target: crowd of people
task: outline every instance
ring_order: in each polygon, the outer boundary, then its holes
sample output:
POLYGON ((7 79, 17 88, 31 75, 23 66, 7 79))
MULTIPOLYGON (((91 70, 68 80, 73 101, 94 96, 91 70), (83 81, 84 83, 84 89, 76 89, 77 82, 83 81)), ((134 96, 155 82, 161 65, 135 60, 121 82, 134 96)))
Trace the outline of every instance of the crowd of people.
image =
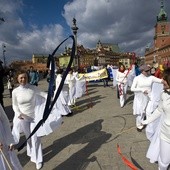
POLYGON ((170 163, 170 158, 169 154, 170 150, 170 68, 159 64, 153 61, 153 65, 148 65, 144 64, 139 66, 136 63, 129 68, 127 70, 121 62, 118 67, 108 66, 108 68, 111 68, 113 76, 113 88, 117 87, 117 96, 120 101, 120 108, 124 107, 126 103, 126 95, 128 87, 133 94, 134 92, 133 106, 132 110, 136 120, 136 128, 139 133, 145 128, 146 137, 150 142, 150 144, 146 156, 150 161, 152 163, 158 162, 158 170, 167 170, 170 163))
MULTIPOLYGON (((29 71, 21 70, 17 71, 14 76, 10 70, 9 74, 7 76, 7 88, 9 89, 10 95, 12 99, 12 106, 14 113, 12 132, 10 129, 9 121, 5 114, 3 107, 3 99, 1 104, 2 108, 0 106, 0 126, 1 130, 0 137, 0 150, 5 155, 0 160, 0 164, 3 170, 6 170, 7 165, 11 166, 12 169, 17 170, 22 169, 18 159, 13 149, 15 145, 20 142, 20 134, 23 133, 28 138, 33 130, 39 122, 43 117, 43 113, 47 99, 47 93, 42 91, 37 87, 39 79, 37 73, 32 66, 29 71), (17 79, 17 84, 14 88, 14 77, 18 78, 17 79), (11 150, 10 154, 8 150, 11 150)), ((49 134, 56 130, 62 123, 62 116, 68 116, 72 115, 72 107, 74 107, 76 103, 76 99, 82 96, 86 91, 86 82, 83 76, 80 77, 76 71, 72 69, 70 69, 65 81, 61 92, 56 102, 47 119, 43 124, 27 141, 27 154, 30 158, 30 161, 34 162, 36 166, 36 169, 41 169, 43 165, 43 155, 42 150, 41 137, 49 134)), ((56 73, 56 77, 54 87, 54 92, 52 98, 56 96, 55 95, 61 82, 64 71, 63 69, 58 69, 56 73)), ((2 95, 4 90, 3 80, 1 84, 2 86, 3 84, 2 95)))
MULTIPOLYGON (((151 142, 146 155, 150 160, 151 163, 158 162, 159 170, 166 170, 170 163, 170 156, 168 156, 170 149, 170 72, 170 68, 164 68, 155 63, 152 66, 144 64, 138 67, 138 65, 134 64, 127 69, 121 62, 118 67, 109 66, 105 66, 108 77, 103 79, 102 79, 104 87, 109 86, 110 75, 108 69, 111 69, 113 81, 113 88, 116 88, 117 94, 120 104, 120 108, 125 107, 127 98, 127 89, 134 93, 133 109, 133 114, 136 120, 136 126, 138 133, 145 129, 146 133, 146 138, 151 142)), ((15 86, 14 80, 14 76, 11 71, 7 76, 7 87, 9 90, 10 97, 12 98, 12 107, 14 111, 13 127, 11 132, 9 125, 9 121, 5 115, 4 109, 3 98, 4 86, 1 87, 0 124, 1 131, 0 134, 0 150, 5 156, 0 158, 0 164, 3 168, 5 170, 8 164, 5 162, 10 162, 14 170, 22 169, 18 159, 14 151, 14 145, 19 143, 20 139, 20 133, 23 132, 27 138, 43 116, 42 114, 47 98, 47 94, 38 88, 39 76, 38 72, 31 66, 29 71, 18 71, 15 76, 17 77, 18 86, 15 86)), ((63 116, 70 116, 73 114, 72 109, 76 104, 76 100, 84 95, 86 91, 86 78, 78 73, 78 71, 71 68, 65 80, 60 94, 46 122, 42 127, 27 140, 27 154, 30 158, 31 161, 35 163, 37 169, 41 169, 43 165, 43 155, 42 150, 41 137, 50 134, 61 125, 63 116)), ((64 73, 64 69, 58 68, 56 71, 54 89, 52 98, 54 98, 59 88, 64 73)), ((0 65, 0 74, 3 75, 4 71, 1 62, 0 65)), ((49 82, 50 76, 50 69, 46 80, 49 82)), ((0 85, 4 85, 2 81, 0 85)))

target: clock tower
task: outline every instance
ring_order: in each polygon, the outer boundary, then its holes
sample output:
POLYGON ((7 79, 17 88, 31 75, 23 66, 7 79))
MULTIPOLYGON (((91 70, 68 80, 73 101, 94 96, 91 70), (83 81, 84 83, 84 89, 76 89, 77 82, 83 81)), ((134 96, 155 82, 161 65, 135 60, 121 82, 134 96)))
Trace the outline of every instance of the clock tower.
POLYGON ((160 11, 157 17, 157 22, 155 26, 155 32, 154 41, 154 45, 156 49, 160 48, 166 45, 170 38, 170 22, 168 22, 168 16, 164 9, 164 4, 163 0, 161 0, 161 6, 160 11))

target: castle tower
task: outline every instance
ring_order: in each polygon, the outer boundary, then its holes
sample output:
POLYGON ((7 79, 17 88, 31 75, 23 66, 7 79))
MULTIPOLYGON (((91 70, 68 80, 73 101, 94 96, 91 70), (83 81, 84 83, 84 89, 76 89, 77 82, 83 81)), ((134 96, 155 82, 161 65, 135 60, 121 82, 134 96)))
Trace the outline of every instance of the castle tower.
POLYGON ((161 0, 161 4, 160 11, 157 17, 157 22, 155 26, 155 31, 154 44, 156 49, 159 48, 160 48, 166 45, 168 39, 169 41, 170 37, 170 22, 168 22, 168 16, 164 9, 164 2, 165 1, 161 0))

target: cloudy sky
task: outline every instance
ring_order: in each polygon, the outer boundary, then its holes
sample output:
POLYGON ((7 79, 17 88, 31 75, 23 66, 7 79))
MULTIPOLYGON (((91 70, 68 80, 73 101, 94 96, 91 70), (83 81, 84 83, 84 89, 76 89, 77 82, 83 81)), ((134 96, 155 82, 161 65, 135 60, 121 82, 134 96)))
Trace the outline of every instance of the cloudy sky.
MULTIPOLYGON (((0 10, 0 18, 4 18, 5 22, 0 21, 0 35, 1 53, 0 58, 3 62, 3 53, 2 47, 4 43, 6 47, 5 55, 9 65, 9 63, 14 60, 31 60, 33 54, 51 54, 58 44, 72 33, 71 29, 73 16, 77 19, 78 34, 78 44, 82 45, 86 48, 95 48, 96 44, 99 40, 104 43, 109 43, 118 44, 122 52, 136 52, 136 54, 141 56, 144 54, 144 50, 147 45, 153 45, 154 27, 156 23, 156 17, 160 10, 160 4, 161 0, 0 0, 1 7, 0 10)), ((170 11, 170 0, 165 0, 164 7, 166 12, 170 11)), ((67 41, 60 50, 63 51, 65 47, 71 42, 67 41)))

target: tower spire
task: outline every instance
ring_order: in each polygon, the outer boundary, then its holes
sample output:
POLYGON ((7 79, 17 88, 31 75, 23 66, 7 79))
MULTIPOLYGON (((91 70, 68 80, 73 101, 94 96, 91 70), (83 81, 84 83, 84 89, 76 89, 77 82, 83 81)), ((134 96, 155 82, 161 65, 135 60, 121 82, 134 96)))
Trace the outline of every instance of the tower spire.
POLYGON ((160 11, 157 17, 157 22, 166 21, 167 21, 168 16, 167 15, 167 14, 164 9, 164 0, 161 0, 161 4, 160 11))
POLYGON ((161 8, 164 8, 164 0, 161 0, 161 8))

